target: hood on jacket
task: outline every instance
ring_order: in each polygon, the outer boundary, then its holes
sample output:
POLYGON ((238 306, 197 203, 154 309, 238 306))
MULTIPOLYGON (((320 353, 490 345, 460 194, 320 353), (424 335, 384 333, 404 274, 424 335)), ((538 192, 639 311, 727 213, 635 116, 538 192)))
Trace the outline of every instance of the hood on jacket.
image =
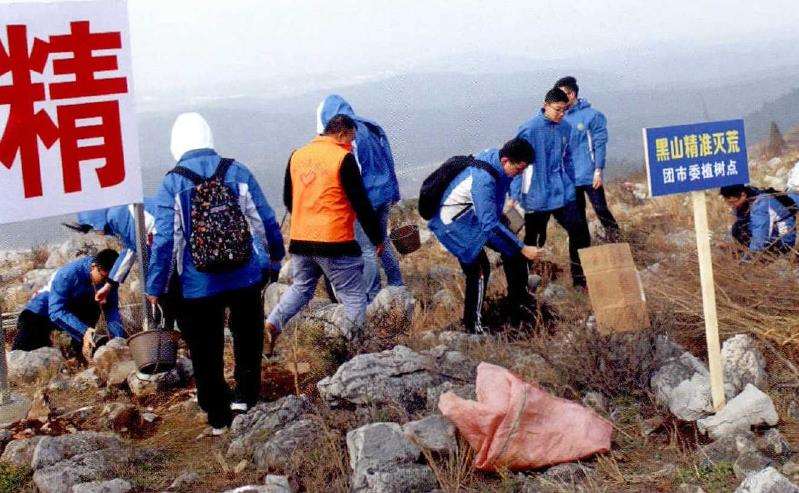
POLYGON ((354 119, 356 118, 354 111, 349 103, 345 99, 338 95, 333 94, 328 96, 321 102, 317 108, 317 133, 322 134, 327 123, 337 114, 343 114, 349 116, 354 119))
POLYGON ((574 106, 568 110, 570 111, 568 112, 575 111, 585 109, 591 107, 590 101, 589 103, 588 100, 582 98, 578 98, 574 106))
POLYGON ((108 224, 107 219, 108 208, 99 209, 77 213, 77 223, 80 225, 89 225, 93 230, 106 232, 108 224))
POLYGON ((213 136, 210 127, 204 118, 199 113, 191 112, 180 114, 176 119, 172 127, 170 149, 173 157, 177 162, 187 152, 198 149, 214 149, 213 136))

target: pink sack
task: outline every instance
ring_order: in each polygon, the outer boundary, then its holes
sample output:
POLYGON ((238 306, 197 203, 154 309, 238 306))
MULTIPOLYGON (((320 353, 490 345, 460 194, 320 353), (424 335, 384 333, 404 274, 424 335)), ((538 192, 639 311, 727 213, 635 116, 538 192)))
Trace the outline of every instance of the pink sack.
POLYGON ((477 402, 462 399, 452 392, 446 392, 440 398, 438 406, 441 412, 454 423, 460 432, 477 452, 474 466, 479 470, 492 471, 502 468, 513 470, 531 469, 576 460, 610 450, 611 442, 612 424, 590 409, 571 401, 553 396, 542 390, 537 385, 525 382, 504 368, 483 362, 477 368, 476 390, 477 402))

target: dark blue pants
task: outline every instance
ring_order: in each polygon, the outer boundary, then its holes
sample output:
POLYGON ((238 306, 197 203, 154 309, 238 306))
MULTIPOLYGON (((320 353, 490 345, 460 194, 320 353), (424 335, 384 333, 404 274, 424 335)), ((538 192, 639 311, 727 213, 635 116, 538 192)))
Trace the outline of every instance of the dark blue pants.
POLYGON ((609 209, 605 196, 604 187, 594 189, 592 185, 576 186, 577 206, 585 216, 586 204, 586 194, 600 222, 604 228, 607 236, 607 240, 611 242, 618 242, 620 239, 620 230, 617 222, 609 209))

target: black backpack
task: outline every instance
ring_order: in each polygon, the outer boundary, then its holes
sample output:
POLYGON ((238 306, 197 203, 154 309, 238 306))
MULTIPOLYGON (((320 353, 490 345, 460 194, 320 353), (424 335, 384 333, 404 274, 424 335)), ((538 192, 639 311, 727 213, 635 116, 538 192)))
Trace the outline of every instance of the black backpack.
POLYGON ((468 167, 473 167, 487 171, 492 177, 496 181, 500 179, 500 175, 494 167, 487 163, 476 159, 471 156, 454 156, 446 161, 426 178, 423 182, 420 189, 418 206, 420 215, 423 219, 428 220, 432 219, 438 210, 444 193, 451 182, 457 175, 468 167))
POLYGON ((201 272, 215 273, 228 271, 244 265, 250 261, 252 254, 252 237, 247 219, 240 207, 237 197, 224 182, 225 175, 233 163, 233 159, 223 158, 220 162, 215 173, 209 178, 205 178, 185 167, 177 166, 170 171, 191 180, 195 186, 191 201, 191 229, 189 237, 190 252, 196 269, 201 272))

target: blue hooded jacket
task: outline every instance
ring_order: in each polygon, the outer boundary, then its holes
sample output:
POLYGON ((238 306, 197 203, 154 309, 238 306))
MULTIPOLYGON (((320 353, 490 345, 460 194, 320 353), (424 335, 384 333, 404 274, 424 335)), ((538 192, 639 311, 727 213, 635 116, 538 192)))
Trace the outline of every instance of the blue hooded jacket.
POLYGON ((575 171, 576 186, 583 186, 592 185, 595 169, 605 169, 606 147, 608 140, 608 135, 605 115, 592 107, 586 99, 578 99, 573 107, 569 109, 564 117, 571 127, 570 149, 575 171))
POLYGON ((321 134, 331 118, 338 114, 344 114, 354 119, 356 123, 356 135, 353 152, 358 163, 366 190, 373 208, 378 209, 379 207, 395 203, 400 200, 399 184, 395 172, 395 165, 388 139, 384 131, 377 123, 356 115, 348 102, 338 95, 329 95, 321 102, 317 110, 317 133, 321 134))
MULTIPOLYGON (((54 274, 47 286, 38 291, 24 308, 42 316, 47 317, 61 330, 65 331, 75 340, 82 341, 84 333, 90 327, 77 316, 76 312, 83 313, 97 305, 95 298, 95 286, 92 285, 90 274, 93 257, 82 257, 62 267, 54 274)), ((108 296, 102 309, 106 319, 108 332, 113 337, 125 337, 124 331, 118 305, 118 294, 116 289, 112 289, 108 296)))
MULTIPOLYGON (((191 231, 191 198, 195 187, 193 183, 185 177, 172 173, 166 175, 155 198, 156 208, 155 213, 156 231, 153 241, 147 283, 147 294, 161 296, 167 288, 172 266, 176 265, 185 298, 201 298, 252 286, 262 282, 265 272, 271 269, 270 258, 279 262, 285 255, 283 238, 273 210, 268 203, 256 179, 244 165, 235 161, 226 174, 225 183, 238 198, 241 209, 248 220, 253 240, 253 255, 248 264, 230 271, 218 273, 205 273, 197 271, 192 260, 188 238, 191 231)), ((195 149, 185 153, 177 164, 187 168, 206 178, 213 176, 221 160, 220 156, 212 149, 195 149)))
POLYGON ((557 124, 544 116, 542 108, 538 114, 520 126, 517 137, 527 140, 532 146, 535 154, 534 161, 522 174, 515 177, 511 187, 511 195, 527 212, 540 211, 550 211, 562 208, 567 204, 576 200, 574 168, 569 144, 571 136, 571 126, 564 120, 557 124))
POLYGON ((468 264, 474 262, 482 249, 486 245, 506 256, 517 255, 524 245, 500 220, 511 180, 505 173, 500 162, 499 149, 488 149, 478 154, 475 158, 488 163, 498 171, 501 177, 497 182, 488 171, 473 167, 469 167, 457 175, 445 190, 439 210, 429 222, 428 226, 445 248, 462 262, 468 264))
MULTIPOLYGON (((775 198, 767 194, 757 194, 754 199, 748 212, 750 216, 749 224, 751 237, 749 246, 749 250, 753 252, 763 251, 772 245, 793 248, 796 241, 796 220, 795 215, 775 198)), ((788 195, 796 201, 799 197, 792 195, 788 195)))
MULTIPOLYGON (((116 237, 122 243, 123 248, 109 275, 109 280, 117 284, 123 283, 129 274, 136 259, 137 245, 135 228, 134 209, 133 205, 127 205, 82 212, 77 215, 78 224, 88 224, 94 229, 116 237)), ((144 202, 144 209, 145 231, 147 235, 154 234, 155 230, 155 221, 154 217, 155 205, 154 198, 145 197, 144 202)))

